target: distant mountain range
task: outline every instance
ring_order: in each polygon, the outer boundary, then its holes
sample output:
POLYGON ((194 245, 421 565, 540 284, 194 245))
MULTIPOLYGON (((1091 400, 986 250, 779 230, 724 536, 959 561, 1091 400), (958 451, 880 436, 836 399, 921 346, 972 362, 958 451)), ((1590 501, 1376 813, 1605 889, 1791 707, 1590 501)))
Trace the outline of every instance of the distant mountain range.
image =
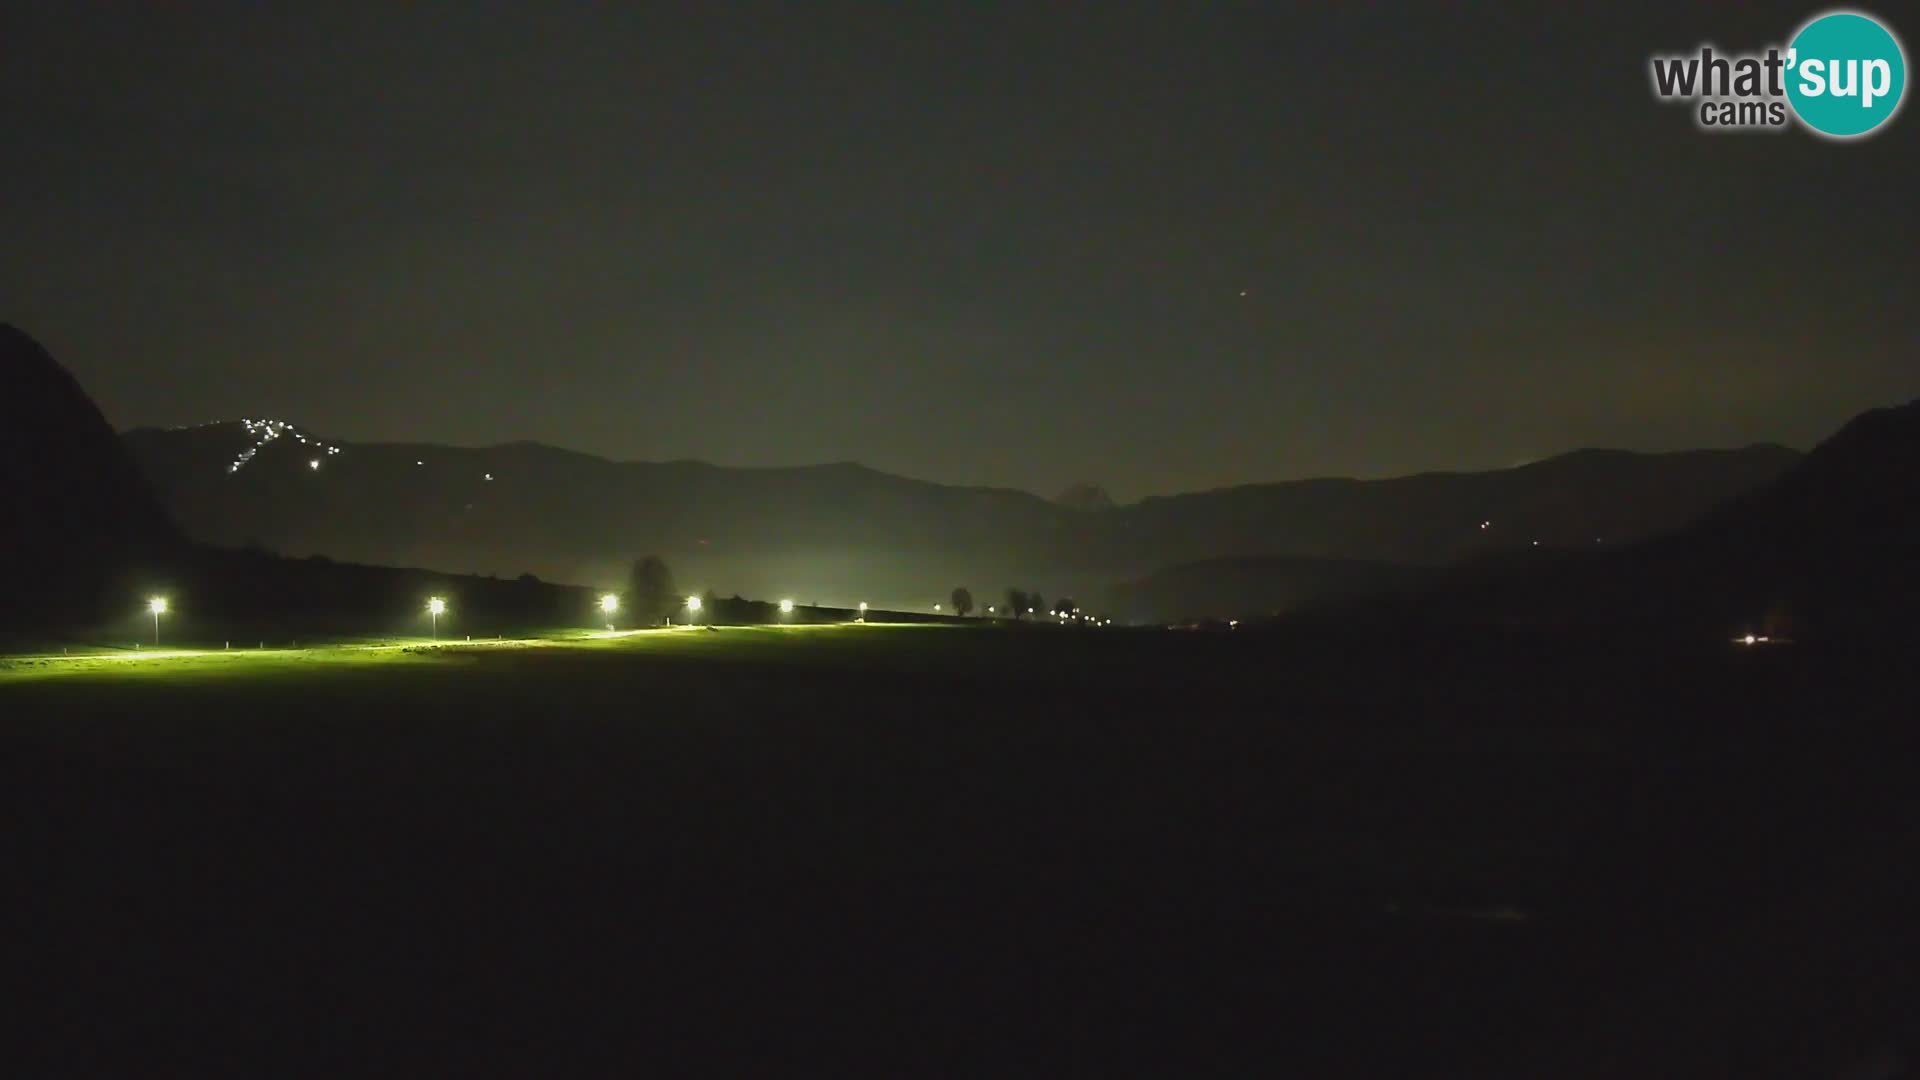
POLYGON ((1775 446, 1665 454, 1581 451, 1514 469, 1369 481, 1315 480, 1224 489, 1101 509, 1096 498, 1050 501, 1019 491, 939 486, 849 465, 733 470, 694 462, 624 464, 528 443, 481 449, 334 442, 281 422, 257 420, 116 436, 79 384, 24 332, 0 325, 0 476, 13 510, 0 537, 0 616, 18 628, 123 616, 143 588, 172 585, 208 610, 324 608, 359 626, 367 608, 408 613, 424 588, 457 587, 473 614, 497 620, 575 617, 590 592, 444 576, 465 571, 595 584, 618 582, 633 556, 656 551, 673 561, 683 587, 812 601, 929 607, 965 583, 985 606, 1012 584, 1145 618, 1254 616, 1333 607, 1444 631, 1490 620, 1507 625, 1604 625, 1640 633, 1714 634, 1739 630, 1862 641, 1911 639, 1920 587, 1920 402, 1862 414, 1806 456, 1775 446), (193 542, 428 569, 418 575, 219 554, 193 542))
MULTIPOLYGON (((435 445, 339 442, 280 421, 255 420, 125 433, 124 442, 175 521, 196 541, 363 562, 589 583, 616 583, 639 554, 664 554, 683 584, 751 595, 926 609, 963 583, 986 605, 1014 585, 1104 604, 1112 587, 1179 564, 1222 559, 1327 560, 1434 567, 1502 550, 1623 544, 1668 531, 1782 475, 1801 455, 1779 446, 1656 454, 1587 450, 1497 472, 1430 474, 1378 481, 1324 479, 1243 486, 1114 506, 1089 484, 1053 501, 1015 490, 949 486, 904 478, 852 464, 781 468, 726 468, 697 462, 621 463, 529 442, 471 449, 435 445)), ((1156 601, 1137 613, 1158 618, 1170 610, 1156 601)))

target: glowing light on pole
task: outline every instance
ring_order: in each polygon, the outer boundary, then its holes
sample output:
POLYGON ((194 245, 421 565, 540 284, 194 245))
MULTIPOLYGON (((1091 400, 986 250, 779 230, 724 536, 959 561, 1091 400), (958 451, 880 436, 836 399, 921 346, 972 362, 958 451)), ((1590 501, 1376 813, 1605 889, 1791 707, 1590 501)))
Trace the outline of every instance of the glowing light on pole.
POLYGON ((782 614, 791 614, 794 609, 794 601, 790 599, 782 599, 779 603, 779 609, 782 614))
POLYGON ((169 606, 168 601, 165 597, 156 596, 149 599, 148 604, 148 609, 153 618, 154 628, 154 642, 157 647, 160 643, 160 616, 168 611, 169 606))
POLYGON ((863 601, 858 604, 859 617, 857 621, 864 622, 865 615, 869 605, 863 601))
POLYGON ((437 640, 437 618, 446 611, 446 601, 440 597, 430 597, 427 606, 432 626, 432 633, 435 640, 437 640))
POLYGON ((686 600, 686 607, 688 611, 688 622, 689 626, 693 625, 702 607, 702 602, 700 597, 696 596, 689 596, 686 600))
POLYGON ((613 629, 613 617, 619 608, 619 599, 616 594, 608 593, 600 597, 599 608, 607 619, 607 626, 609 630, 613 629))

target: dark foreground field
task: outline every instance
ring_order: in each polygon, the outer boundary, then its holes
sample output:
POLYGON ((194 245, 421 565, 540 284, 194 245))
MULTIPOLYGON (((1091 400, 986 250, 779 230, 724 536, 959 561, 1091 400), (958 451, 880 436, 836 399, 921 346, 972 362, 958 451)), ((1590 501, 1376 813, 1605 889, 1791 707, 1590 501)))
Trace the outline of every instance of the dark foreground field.
POLYGON ((1914 700, 1878 659, 1794 651, 1506 641, 1318 641, 1252 635, 873 627, 654 633, 548 649, 451 648, 426 654, 0 670, 0 766, 10 1018, 19 1073, 520 1074, 831 1071, 891 1075, 1815 1075, 1910 1044, 1916 963, 1905 720, 1914 700))

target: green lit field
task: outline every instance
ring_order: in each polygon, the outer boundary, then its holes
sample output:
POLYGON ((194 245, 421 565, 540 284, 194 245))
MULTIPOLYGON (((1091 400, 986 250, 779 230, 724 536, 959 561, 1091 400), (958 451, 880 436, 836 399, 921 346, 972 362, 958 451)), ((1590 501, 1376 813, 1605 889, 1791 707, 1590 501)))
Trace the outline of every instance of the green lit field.
POLYGON ((443 640, 424 638, 350 640, 303 647, 181 648, 77 648, 0 655, 0 684, 38 678, 77 677, 85 679, 134 680, 215 677, 279 677, 336 670, 409 664, 426 674, 437 664, 473 664, 490 655, 533 651, 689 657, 778 658, 805 663, 856 652, 893 657, 925 647, 925 634, 967 634, 967 629, 935 625, 849 624, 786 626, 669 628, 616 631, 552 630, 522 636, 443 640))

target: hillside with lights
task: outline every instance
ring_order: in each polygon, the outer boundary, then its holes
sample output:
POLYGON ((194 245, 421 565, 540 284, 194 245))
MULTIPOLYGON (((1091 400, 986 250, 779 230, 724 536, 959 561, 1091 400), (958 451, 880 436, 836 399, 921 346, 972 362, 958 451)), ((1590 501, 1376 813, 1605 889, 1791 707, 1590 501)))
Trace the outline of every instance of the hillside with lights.
MULTIPOLYGON (((142 639, 149 617, 163 613, 177 634, 200 640, 227 638, 285 641, 288 633, 413 632, 428 592, 460 598, 460 627, 494 633, 507 626, 575 624, 590 600, 587 590, 558 585, 457 576, 437 571, 277 557, 269 552, 224 550, 177 528, 123 442, 76 379, 37 340, 11 325, 0 324, 0 483, 6 493, 7 513, 0 527, 0 641, 40 646, 81 629, 122 642, 142 639)), ((218 473, 229 482, 252 483, 255 469, 269 462, 313 476, 344 457, 342 448, 284 423, 250 420, 176 431, 168 443, 194 462, 219 460, 218 473)))

